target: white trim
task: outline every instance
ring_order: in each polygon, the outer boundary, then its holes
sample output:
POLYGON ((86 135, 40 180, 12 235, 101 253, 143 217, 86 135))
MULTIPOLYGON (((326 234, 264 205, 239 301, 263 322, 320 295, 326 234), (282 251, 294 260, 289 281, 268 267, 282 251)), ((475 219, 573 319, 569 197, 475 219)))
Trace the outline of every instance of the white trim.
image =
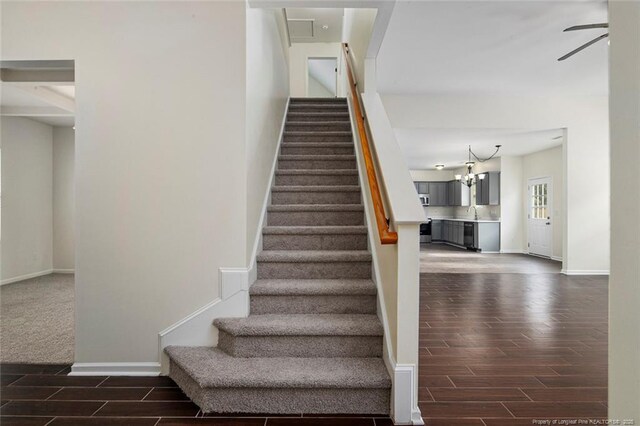
POLYGON ((21 281, 50 274, 55 270, 52 269, 49 269, 37 272, 23 275, 10 278, 4 279, 0 282, 0 285, 3 285, 21 281))
POLYGON ((75 269, 53 269, 52 271, 53 273, 66 274, 75 274, 75 269))
POLYGON ((249 272, 249 268, 219 268, 219 278, 220 296, 222 300, 226 300, 241 291, 248 291, 249 287, 249 279, 248 281, 249 272))
POLYGON ((160 375, 160 363, 156 362, 133 362, 129 363, 123 362, 107 362, 105 363, 74 363, 71 368, 70 376, 156 376, 160 375))
POLYGON ((563 257, 561 256, 551 256, 551 260, 562 262, 563 261, 563 257))
POLYGON ((164 351, 165 347, 174 345, 189 346, 213 346, 217 345, 218 334, 217 330, 212 324, 214 319, 222 317, 238 317, 247 316, 249 303, 248 291, 239 291, 225 300, 217 298, 186 317, 180 320, 162 331, 158 335, 158 346, 161 369, 162 374, 169 374, 169 360, 164 351))
POLYGON ((271 199, 271 189, 274 183, 278 157, 280 152, 283 139, 287 116, 291 98, 288 98, 285 107, 280 129, 278 142, 271 167, 267 189, 263 202, 260 218, 258 225, 251 258, 249 270, 249 286, 255 282, 257 278, 256 258, 258 252, 262 247, 262 232, 266 223, 267 209, 271 199))
POLYGON ((609 275, 610 271, 608 270, 570 270, 562 269, 560 273, 565 275, 572 276, 576 276, 595 275, 602 276, 609 275))

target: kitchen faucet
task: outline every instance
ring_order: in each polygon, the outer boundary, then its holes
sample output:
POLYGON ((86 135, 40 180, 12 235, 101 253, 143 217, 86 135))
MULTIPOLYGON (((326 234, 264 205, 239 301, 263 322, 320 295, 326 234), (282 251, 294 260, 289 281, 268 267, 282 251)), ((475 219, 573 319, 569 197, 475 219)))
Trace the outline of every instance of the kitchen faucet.
POLYGON ((471 206, 467 209, 467 214, 473 207, 475 215, 474 216, 475 220, 478 220, 478 217, 477 206, 473 205, 471 206))

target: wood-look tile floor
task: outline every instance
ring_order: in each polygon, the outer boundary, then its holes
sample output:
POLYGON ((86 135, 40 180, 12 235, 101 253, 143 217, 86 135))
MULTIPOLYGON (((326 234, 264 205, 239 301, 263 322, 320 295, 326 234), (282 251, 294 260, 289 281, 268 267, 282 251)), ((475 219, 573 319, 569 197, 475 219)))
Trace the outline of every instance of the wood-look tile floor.
POLYGON ((95 426, 110 425, 133 426, 175 426, 184 425, 217 426, 286 426, 290 425, 313 426, 387 426, 393 424, 388 417, 373 417, 369 415, 322 416, 305 414, 281 416, 248 414, 244 415, 203 415, 195 404, 188 399, 169 377, 94 377, 68 376, 69 365, 45 365, 1 364, 0 369, 2 384, 0 391, 0 426, 95 426))
MULTIPOLYGON (((608 281, 606 277, 569 277, 556 273, 538 272, 549 267, 549 261, 532 258, 518 260, 520 270, 515 273, 503 271, 512 269, 513 262, 506 261, 508 268, 501 268, 499 261, 490 273, 478 273, 473 265, 465 272, 421 273, 419 405, 427 425, 532 425, 534 419, 605 419, 607 415, 607 381, 608 281), (532 262, 533 273, 527 273, 526 262, 532 262)), ((464 262, 464 256, 459 252, 454 257, 457 262, 464 262)), ((447 262, 446 256, 440 256, 441 266, 447 262)), ((443 254, 448 250, 436 249, 436 253, 443 254)), ((423 259, 422 269, 428 268, 423 259)))

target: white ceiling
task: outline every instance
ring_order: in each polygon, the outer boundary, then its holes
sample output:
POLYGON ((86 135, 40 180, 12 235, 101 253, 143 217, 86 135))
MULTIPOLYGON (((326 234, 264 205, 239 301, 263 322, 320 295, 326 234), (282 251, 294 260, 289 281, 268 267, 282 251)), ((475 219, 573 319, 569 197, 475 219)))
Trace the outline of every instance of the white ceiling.
POLYGON ((435 164, 444 164, 446 169, 460 168, 468 159, 468 146, 471 145, 472 149, 479 157, 486 158, 495 152, 495 145, 502 144, 498 157, 505 155, 516 156, 524 155, 562 145, 562 130, 556 129, 537 131, 532 131, 508 129, 445 129, 423 128, 399 128, 394 130, 398 142, 410 169, 414 170, 427 169, 435 169, 435 164))
POLYGON ((286 8, 291 43, 342 42, 342 26, 344 9, 340 8, 286 8), (323 26, 329 27, 324 30, 323 26))
POLYGON ((457 93, 476 94, 489 93, 570 95, 581 94, 606 94, 608 90, 608 47, 606 39, 562 62, 556 59, 607 30, 588 30, 563 33, 563 29, 573 25, 607 22, 607 1, 572 0, 540 1, 399 1, 396 5, 377 59, 378 90, 382 93, 457 93))

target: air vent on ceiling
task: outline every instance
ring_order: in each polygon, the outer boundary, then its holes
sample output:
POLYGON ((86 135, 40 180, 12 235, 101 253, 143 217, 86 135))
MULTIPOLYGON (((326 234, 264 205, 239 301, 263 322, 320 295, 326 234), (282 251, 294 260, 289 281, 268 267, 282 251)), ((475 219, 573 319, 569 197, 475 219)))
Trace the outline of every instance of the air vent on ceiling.
POLYGON ((289 31, 291 38, 310 38, 314 37, 314 19, 289 19, 288 21, 289 31))

